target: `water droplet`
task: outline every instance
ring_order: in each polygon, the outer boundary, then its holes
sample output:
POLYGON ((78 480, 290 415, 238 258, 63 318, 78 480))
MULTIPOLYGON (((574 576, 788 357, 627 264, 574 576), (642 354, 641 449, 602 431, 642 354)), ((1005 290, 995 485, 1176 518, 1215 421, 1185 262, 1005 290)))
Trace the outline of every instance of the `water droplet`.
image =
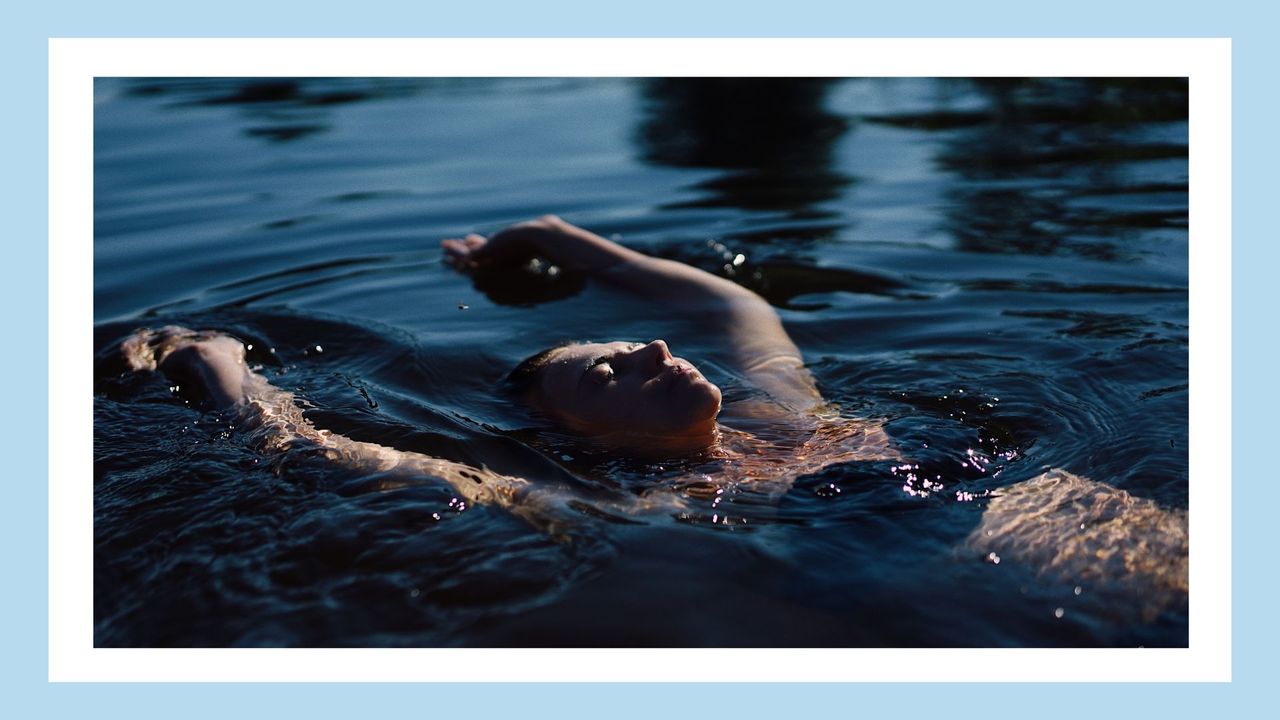
POLYGON ((246 345, 246 350, 253 350, 254 346, 253 344, 250 344, 246 345))
POLYGON ((1081 586, 1075 586, 1074 590, 1073 591, 1074 595, 1078 596, 1082 594, 1082 590, 1083 591, 1081 586))
POLYGON ((317 344, 314 348, 315 352, 320 353, 324 352, 322 346, 317 344))
POLYGON ((561 456, 561 460, 566 462, 574 460, 572 456, 568 454, 562 454, 561 456))
POLYGON ((413 588, 410 593, 411 597, 415 598, 420 596, 421 592, 419 588, 413 588))
POLYGON ((815 494, 820 497, 827 498, 838 496, 841 492, 841 488, 833 483, 827 483, 814 489, 815 494))
POLYGON ((745 256, 742 254, 737 254, 734 258, 732 262, 733 266, 738 266, 742 265, 745 261, 745 256))
POLYGON ((1060 619, 1064 616, 1065 612, 1063 608, 1059 607, 1054 610, 1054 617, 1060 619))
POLYGON ((441 517, 439 513, 435 512, 433 512, 431 516, 433 520, 438 521, 442 518, 441 517))

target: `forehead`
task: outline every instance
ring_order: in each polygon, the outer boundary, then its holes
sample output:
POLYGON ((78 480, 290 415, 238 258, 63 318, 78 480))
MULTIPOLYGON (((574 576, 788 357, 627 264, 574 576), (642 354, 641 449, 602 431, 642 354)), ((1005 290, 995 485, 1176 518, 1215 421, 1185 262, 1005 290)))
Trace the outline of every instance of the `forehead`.
POLYGON ((554 353, 551 359, 551 363, 556 364, 566 363, 571 364, 584 361, 588 362, 602 355, 606 355, 612 352, 625 351, 631 348, 635 343, 624 341, 617 341, 604 343, 585 343, 566 346, 554 353))

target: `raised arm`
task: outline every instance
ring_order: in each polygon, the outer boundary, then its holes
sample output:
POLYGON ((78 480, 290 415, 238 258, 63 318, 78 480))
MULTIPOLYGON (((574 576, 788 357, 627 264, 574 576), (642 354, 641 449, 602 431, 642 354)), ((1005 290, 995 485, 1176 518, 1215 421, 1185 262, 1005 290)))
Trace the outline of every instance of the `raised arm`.
POLYGON ((624 247, 551 215, 506 228, 488 239, 474 234, 462 239, 449 239, 442 242, 447 261, 464 272, 481 272, 492 266, 520 266, 537 257, 566 269, 583 272, 596 281, 668 307, 679 308, 721 338, 734 363, 736 371, 770 395, 777 402, 794 410, 806 410, 823 401, 804 366, 802 356, 784 329, 776 312, 762 297, 732 282, 680 262, 652 257, 624 247))

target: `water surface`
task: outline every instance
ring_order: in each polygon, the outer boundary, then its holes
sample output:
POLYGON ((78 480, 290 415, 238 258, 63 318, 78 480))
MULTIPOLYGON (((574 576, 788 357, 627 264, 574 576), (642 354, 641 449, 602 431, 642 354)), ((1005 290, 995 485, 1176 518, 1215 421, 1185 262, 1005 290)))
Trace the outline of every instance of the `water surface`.
POLYGON ((1184 80, 854 80, 398 79, 98 79, 95 90, 95 644, 99 646, 344 645, 1094 646, 1187 645, 1186 603, 1145 612, 1141 596, 964 550, 995 492, 1060 467, 1173 511, 1187 508, 1187 86, 1184 80), (475 286, 440 263, 439 238, 493 229, 551 211, 629 246, 729 276, 774 304, 826 395, 850 417, 880 417, 911 469, 884 462, 844 463, 802 478, 778 503, 719 506, 631 525, 585 514, 566 542, 495 508, 465 506, 440 482, 389 491, 304 453, 262 457, 228 418, 194 409, 160 377, 122 374, 110 348, 136 326, 176 323, 229 332, 253 345, 250 357, 274 383, 297 393, 315 424, 361 439, 574 486, 634 489, 669 480, 683 468, 603 455, 543 431, 494 387, 521 358, 562 340, 666 339, 732 395, 742 390, 670 308, 636 308, 587 283, 475 286))

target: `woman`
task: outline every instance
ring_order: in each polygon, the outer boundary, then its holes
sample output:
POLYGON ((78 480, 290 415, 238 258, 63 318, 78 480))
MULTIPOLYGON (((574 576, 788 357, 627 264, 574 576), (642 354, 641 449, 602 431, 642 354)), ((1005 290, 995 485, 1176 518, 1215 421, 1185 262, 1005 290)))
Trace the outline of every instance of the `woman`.
MULTIPOLYGON (((501 266, 521 266, 537 258, 648 302, 659 303, 695 320, 703 334, 719 345, 732 373, 757 391, 723 407, 723 394, 691 362, 672 355, 665 341, 568 344, 544 350, 525 361, 508 376, 512 389, 531 409, 594 444, 645 457, 699 456, 717 461, 717 470, 676 484, 689 495, 713 495, 733 483, 751 483, 751 490, 776 496, 798 476, 840 461, 897 458, 879 424, 841 418, 824 402, 798 350, 768 302, 743 287, 682 263, 645 256, 550 215, 504 229, 489 239, 476 235, 442 241, 446 261, 464 273, 479 273, 501 266)), ((228 336, 168 327, 157 331, 141 330, 123 344, 125 357, 133 370, 159 370, 219 410, 235 410, 241 423, 252 428, 260 448, 270 451, 309 442, 343 465, 396 477, 425 474, 445 479, 473 502, 497 502, 510 507, 547 504, 549 489, 533 487, 528 481, 423 455, 352 440, 314 427, 294 404, 293 397, 246 367, 243 344, 228 336)), ((650 492, 642 503, 624 508, 629 513, 656 505, 669 507, 650 492)))
MULTIPOLYGON (((302 445, 359 471, 378 475, 385 488, 431 476, 448 482, 466 502, 498 504, 554 534, 571 518, 603 508, 628 515, 681 512, 689 499, 717 501, 732 488, 774 499, 800 476, 843 461, 901 459, 878 423, 841 417, 822 398, 798 351, 771 306, 752 291, 688 265, 646 256, 549 215, 504 229, 490 238, 474 235, 442 241, 446 261, 462 272, 480 274, 494 268, 519 267, 536 258, 662 308, 675 308, 717 346, 730 374, 746 381, 750 391, 729 401, 691 362, 672 355, 665 341, 568 344, 539 352, 510 373, 510 386, 533 410, 591 443, 632 455, 698 458, 700 472, 636 496, 593 495, 586 504, 581 493, 443 459, 354 440, 317 428, 305 418, 291 396, 245 366, 245 347, 233 338, 172 327, 138 331, 122 344, 126 361, 133 370, 158 370, 189 391, 193 389, 214 408, 233 412, 261 452, 276 452, 302 445)), ((1186 512, 1170 511, 1116 489, 1061 470, 1050 470, 992 497, 980 525, 961 547, 975 557, 1018 559, 1062 578, 1084 578, 1149 600, 1143 615, 1185 603, 1187 575, 1186 512)))

